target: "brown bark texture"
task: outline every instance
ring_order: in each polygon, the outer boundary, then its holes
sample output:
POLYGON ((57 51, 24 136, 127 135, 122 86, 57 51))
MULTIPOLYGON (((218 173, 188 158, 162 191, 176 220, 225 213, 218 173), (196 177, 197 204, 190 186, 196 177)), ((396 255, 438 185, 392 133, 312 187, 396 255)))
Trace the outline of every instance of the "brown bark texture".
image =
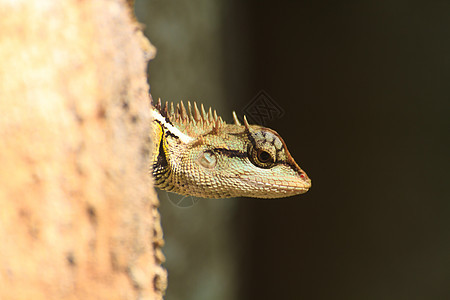
POLYGON ((160 250, 162 239, 156 200, 149 173, 149 99, 146 78, 146 59, 154 55, 154 49, 143 36, 125 0, 76 1, 72 0, 0 0, 0 299, 161 299, 165 286, 165 273, 159 264, 164 260, 160 250))

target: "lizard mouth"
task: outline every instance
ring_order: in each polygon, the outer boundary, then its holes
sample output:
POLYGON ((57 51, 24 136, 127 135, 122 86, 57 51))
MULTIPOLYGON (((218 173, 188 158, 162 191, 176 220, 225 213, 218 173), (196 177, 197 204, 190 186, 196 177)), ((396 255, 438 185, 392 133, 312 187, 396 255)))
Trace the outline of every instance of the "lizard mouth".
POLYGON ((275 198, 284 197, 288 195, 295 195, 302 194, 308 191, 311 187, 311 180, 308 178, 297 178, 299 177, 288 178, 282 181, 277 181, 270 178, 257 178, 246 176, 241 178, 243 182, 254 187, 255 191, 259 196, 263 198, 275 198))

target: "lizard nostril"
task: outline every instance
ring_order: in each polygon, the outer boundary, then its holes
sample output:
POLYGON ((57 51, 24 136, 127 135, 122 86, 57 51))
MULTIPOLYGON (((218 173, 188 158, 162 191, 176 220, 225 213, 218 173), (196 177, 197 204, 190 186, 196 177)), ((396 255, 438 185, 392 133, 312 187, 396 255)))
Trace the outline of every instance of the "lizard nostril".
POLYGON ((307 177, 306 173, 302 172, 300 175, 300 177, 304 180, 309 180, 308 175, 307 177))

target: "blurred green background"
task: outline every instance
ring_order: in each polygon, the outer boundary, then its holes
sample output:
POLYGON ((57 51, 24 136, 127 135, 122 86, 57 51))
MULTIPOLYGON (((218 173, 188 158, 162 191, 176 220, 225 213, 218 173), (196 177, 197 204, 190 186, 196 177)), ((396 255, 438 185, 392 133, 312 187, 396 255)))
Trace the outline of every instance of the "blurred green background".
POLYGON ((243 110, 260 90, 264 90, 286 112, 282 118, 269 121, 267 125, 281 133, 297 163, 312 177, 313 188, 305 195, 275 200, 240 199, 202 200, 190 207, 179 208, 162 195, 161 211, 166 243, 165 251, 169 273, 167 300, 296 299, 450 299, 450 194, 449 190, 450 124, 450 1, 278 1, 194 0, 188 1, 136 0, 136 15, 146 26, 145 33, 158 50, 157 57, 149 63, 149 80, 153 97, 169 101, 197 101, 217 109, 225 120, 230 121, 232 109, 242 116, 243 110))

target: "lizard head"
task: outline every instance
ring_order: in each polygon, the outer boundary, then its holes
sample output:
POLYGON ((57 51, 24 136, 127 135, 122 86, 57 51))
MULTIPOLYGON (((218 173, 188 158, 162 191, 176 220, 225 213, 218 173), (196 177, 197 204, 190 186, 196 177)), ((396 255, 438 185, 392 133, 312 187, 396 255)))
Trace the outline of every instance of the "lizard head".
POLYGON ((311 186, 311 181, 303 170, 299 167, 290 154, 285 143, 278 133, 271 129, 255 125, 249 125, 244 116, 244 126, 240 123, 233 112, 235 124, 227 124, 214 113, 205 113, 202 106, 202 113, 196 111, 196 104, 193 110, 189 104, 189 113, 181 105, 172 116, 168 113, 170 123, 188 136, 181 138, 168 133, 166 140, 166 151, 167 161, 171 171, 169 189, 177 193, 208 198, 220 198, 245 196, 259 198, 280 198, 305 193, 311 186))
POLYGON ((214 186, 217 194, 209 195, 218 197, 224 193, 231 197, 242 196, 261 198, 278 198, 305 193, 311 186, 311 182, 307 175, 296 163, 290 154, 284 142, 278 133, 268 128, 254 125, 250 126, 245 122, 247 126, 233 125, 223 126, 218 133, 207 133, 191 145, 190 152, 194 153, 192 169, 196 169, 195 176, 203 178, 201 182, 207 186, 214 186))

